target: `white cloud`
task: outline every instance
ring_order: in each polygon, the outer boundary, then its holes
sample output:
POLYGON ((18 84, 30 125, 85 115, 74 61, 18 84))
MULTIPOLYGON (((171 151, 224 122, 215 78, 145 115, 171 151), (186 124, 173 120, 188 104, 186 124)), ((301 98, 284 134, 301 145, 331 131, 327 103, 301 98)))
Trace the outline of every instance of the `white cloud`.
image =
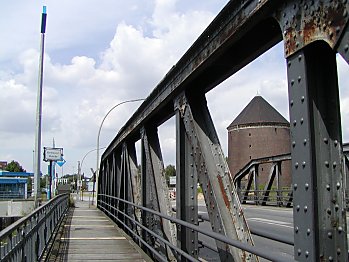
MULTIPOLYGON (((57 1, 53 0, 48 3, 48 13, 44 75, 43 104, 43 146, 50 146, 54 136, 57 146, 64 147, 68 170, 77 165, 86 152, 96 147, 96 138, 99 126, 104 116, 112 106, 124 100, 146 97, 190 46, 214 17, 216 13, 227 1, 188 1, 175 0, 137 1, 105 0, 97 1, 78 0, 73 2, 66 0, 57 1)), ((10 161, 9 156, 23 163, 26 169, 31 170, 34 141, 37 84, 39 55, 39 32, 41 3, 21 3, 14 1, 22 7, 17 14, 18 22, 12 17, 5 16, 5 12, 11 13, 14 8, 8 4, 0 12, 0 103, 5 110, 0 111, 2 122, 0 129, 0 159, 10 161), (24 31, 13 34, 15 29, 24 31)), ((209 107, 224 150, 226 152, 226 127, 258 92, 287 117, 288 112, 286 76, 281 44, 265 56, 235 75, 207 94, 209 107)), ((102 130, 100 145, 104 146, 108 144, 141 103, 123 104, 113 111, 106 120, 102 130)), ((160 128, 160 135, 165 163, 174 163, 175 141, 174 122, 169 121, 160 128)), ((95 167, 95 159, 92 153, 84 162, 84 172, 90 174, 89 167, 95 167)), ((348 103, 345 99, 342 108, 346 109, 348 103)))

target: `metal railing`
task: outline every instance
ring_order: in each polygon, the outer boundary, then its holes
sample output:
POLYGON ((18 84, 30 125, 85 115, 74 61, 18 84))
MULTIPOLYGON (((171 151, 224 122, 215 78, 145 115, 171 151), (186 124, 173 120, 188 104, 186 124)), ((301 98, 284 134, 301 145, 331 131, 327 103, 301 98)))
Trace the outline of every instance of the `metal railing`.
MULTIPOLYGON (((167 256, 157 250, 145 240, 144 236, 148 235, 156 241, 158 246, 161 243, 172 250, 173 254, 177 257, 181 256, 190 261, 199 261, 198 259, 187 253, 171 243, 164 237, 144 226, 141 222, 134 218, 134 214, 138 209, 141 213, 141 217, 145 217, 147 213, 169 221, 177 226, 183 226, 191 230, 207 236, 219 241, 269 260, 278 262, 289 261, 295 261, 287 257, 283 257, 281 253, 272 251, 259 247, 250 245, 227 237, 221 234, 205 230, 196 225, 161 213, 153 210, 133 203, 120 198, 104 194, 99 194, 98 207, 113 220, 119 224, 139 245, 145 247, 157 261, 168 261, 167 256), (111 200, 115 202, 124 203, 126 212, 116 208, 117 205, 110 205, 111 200), (131 212, 132 208, 135 211, 131 212)), ((288 244, 294 244, 291 239, 288 244)))
POLYGON ((292 195, 293 193, 291 189, 275 190, 276 189, 266 190, 257 190, 252 189, 248 190, 238 190, 239 195, 241 203, 245 203, 259 205, 277 206, 292 207, 292 195))
POLYGON ((62 194, 64 195, 59 195, 48 202, 44 205, 38 208, 28 216, 24 217, 0 232, 0 241, 1 245, 0 250, 0 261, 24 261, 28 262, 35 261, 39 261, 49 252, 51 240, 53 240, 57 230, 69 206, 69 194, 62 194))

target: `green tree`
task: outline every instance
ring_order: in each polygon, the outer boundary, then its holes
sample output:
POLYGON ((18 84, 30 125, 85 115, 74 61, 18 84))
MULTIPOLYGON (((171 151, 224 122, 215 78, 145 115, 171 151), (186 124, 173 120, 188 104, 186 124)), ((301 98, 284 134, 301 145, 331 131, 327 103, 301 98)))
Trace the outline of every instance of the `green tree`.
POLYGON ((26 170, 24 170, 20 164, 16 161, 12 160, 7 166, 5 169, 6 171, 13 172, 26 172, 26 170))
POLYGON ((170 164, 171 165, 168 165, 165 169, 165 177, 168 184, 169 184, 170 177, 172 176, 176 176, 176 171, 175 166, 174 166, 170 164))

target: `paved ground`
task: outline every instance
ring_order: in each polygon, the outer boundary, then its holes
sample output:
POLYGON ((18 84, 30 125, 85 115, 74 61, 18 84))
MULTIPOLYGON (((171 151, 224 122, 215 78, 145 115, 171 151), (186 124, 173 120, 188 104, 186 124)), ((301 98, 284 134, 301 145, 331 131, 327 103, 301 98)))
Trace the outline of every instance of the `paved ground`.
POLYGON ((60 245, 57 249, 54 261, 132 261, 136 262, 149 260, 135 245, 130 243, 130 242, 120 230, 100 211, 86 201, 76 201, 75 208, 71 210, 67 217, 64 229, 59 237, 60 239, 60 245))

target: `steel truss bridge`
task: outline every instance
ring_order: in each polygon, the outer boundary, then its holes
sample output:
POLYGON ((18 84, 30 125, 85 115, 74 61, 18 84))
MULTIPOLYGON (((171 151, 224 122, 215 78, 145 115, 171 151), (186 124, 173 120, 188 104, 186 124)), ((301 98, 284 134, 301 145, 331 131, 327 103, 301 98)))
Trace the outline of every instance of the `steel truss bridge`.
POLYGON ((165 76, 119 132, 103 154, 98 177, 98 206, 134 239, 154 260, 165 261, 170 260, 197 261, 199 246, 198 235, 198 220, 197 183, 202 187, 207 208, 220 259, 224 261, 258 261, 258 255, 269 259, 283 261, 281 256, 253 246, 253 240, 218 138, 207 104, 205 94, 281 41, 284 45, 284 54, 287 70, 290 118, 293 204, 294 212, 294 259, 298 261, 348 261, 348 255, 345 198, 346 177, 344 169, 336 56, 337 52, 349 63, 349 31, 348 24, 349 2, 345 0, 291 0, 287 1, 273 0, 231 0, 223 9, 190 48, 165 76), (174 115, 176 120, 177 209, 175 215, 169 201, 157 128, 174 115), (137 160, 136 141, 141 141, 141 157, 137 160), (140 164, 142 172, 137 172, 140 164))

